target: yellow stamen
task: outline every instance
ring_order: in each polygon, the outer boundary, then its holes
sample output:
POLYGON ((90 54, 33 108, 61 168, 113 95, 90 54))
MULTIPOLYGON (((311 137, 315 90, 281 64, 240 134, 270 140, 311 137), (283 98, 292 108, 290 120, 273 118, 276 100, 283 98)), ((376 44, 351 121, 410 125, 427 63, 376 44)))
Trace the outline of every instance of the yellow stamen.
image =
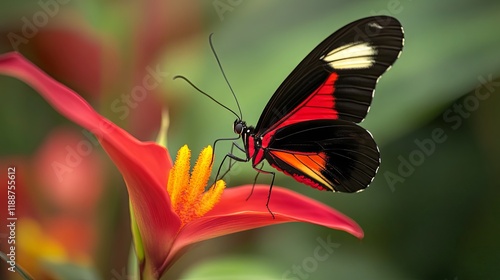
POLYGON ((186 190, 186 196, 187 204, 191 204, 195 202, 204 191, 205 187, 207 184, 210 176, 210 172, 206 172, 206 170, 211 170, 211 159, 212 149, 209 145, 201 152, 199 157, 193 169, 189 183, 189 189, 186 190))
POLYGON ((225 188, 225 182, 221 180, 217 181, 215 185, 205 192, 205 188, 208 182, 212 169, 212 155, 213 151, 210 145, 201 152, 190 177, 189 175, 190 163, 190 151, 185 144, 179 151, 174 165, 170 172, 167 189, 171 199, 173 209, 178 215, 183 225, 194 219, 202 216, 212 209, 219 200, 225 188))
POLYGON ((189 180, 189 176, 190 162, 191 152, 187 146, 185 145, 179 149, 174 166, 172 168, 170 171, 168 183, 167 190, 170 195, 171 202, 175 212, 178 206, 178 200, 181 199, 184 194, 185 188, 188 184, 189 180))
POLYGON ((226 186, 224 181, 220 180, 216 182, 215 187, 213 186, 206 192, 204 193, 199 205, 199 207, 195 210, 197 216, 201 216, 205 215, 208 211, 212 209, 214 205, 218 202, 226 186))

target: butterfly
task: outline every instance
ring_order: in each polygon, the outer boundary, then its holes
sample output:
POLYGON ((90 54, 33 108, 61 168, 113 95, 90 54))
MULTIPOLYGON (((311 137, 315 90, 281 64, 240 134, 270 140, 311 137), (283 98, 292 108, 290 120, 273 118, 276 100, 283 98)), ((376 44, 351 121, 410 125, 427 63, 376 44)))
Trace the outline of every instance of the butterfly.
POLYGON ((397 19, 387 16, 375 16, 357 20, 343 27, 328 37, 309 53, 289 75, 279 87, 266 105, 255 127, 238 118, 234 121, 233 130, 243 139, 243 147, 237 146, 246 153, 246 158, 240 158, 229 152, 228 157, 238 161, 251 161, 253 166, 258 172, 271 173, 257 166, 265 160, 274 168, 302 183, 321 190, 352 193, 365 189, 373 180, 380 164, 380 155, 379 150, 371 134, 359 125, 368 113, 374 94, 376 84, 383 73, 388 70, 400 55, 404 44, 404 34, 401 24, 397 19))
POLYGON ((380 155, 379 150, 370 132, 358 125, 368 113, 374 94, 376 84, 383 73, 388 70, 400 55, 404 44, 404 32, 399 20, 389 16, 374 16, 361 19, 348 24, 329 36, 308 54, 289 75, 278 88, 265 107, 256 126, 249 126, 233 111, 216 101, 237 116, 232 127, 234 131, 243 142, 243 147, 234 142, 230 152, 224 158, 217 173, 217 178, 226 159, 244 162, 251 161, 254 169, 261 173, 273 175, 266 206, 270 213, 269 202, 276 172, 262 169, 264 159, 274 168, 302 183, 321 190, 352 193, 365 189, 373 180, 380 164, 380 155), (246 154, 246 158, 238 157, 232 153, 234 146, 246 154))

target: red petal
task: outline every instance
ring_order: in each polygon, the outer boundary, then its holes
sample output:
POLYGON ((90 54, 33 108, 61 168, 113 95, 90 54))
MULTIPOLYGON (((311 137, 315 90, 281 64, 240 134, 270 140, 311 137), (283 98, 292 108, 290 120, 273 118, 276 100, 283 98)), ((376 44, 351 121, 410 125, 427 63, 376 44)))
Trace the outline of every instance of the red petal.
POLYGON ((167 176, 172 164, 171 160, 166 149, 154 143, 142 143, 92 109, 88 103, 76 93, 54 80, 18 53, 10 53, 0 56, 0 73, 15 77, 29 84, 43 96, 49 103, 53 107, 68 119, 91 131, 99 138, 102 145, 122 174, 126 182, 130 198, 142 236, 147 260, 153 269, 157 269, 164 261, 170 249, 172 238, 180 226, 180 222, 176 214, 171 210, 169 198, 166 191, 167 176))
POLYGON ((169 259, 180 250, 193 243, 220 236, 237 232, 280 223, 291 222, 305 222, 345 231, 359 238, 363 237, 363 232, 360 226, 350 218, 335 210, 317 201, 294 192, 290 190, 275 186, 273 187, 269 206, 275 216, 274 220, 265 205, 268 197, 269 185, 256 185, 252 196, 246 201, 252 187, 251 185, 225 189, 219 203, 209 212, 204 216, 189 223, 182 228, 176 240, 169 259))

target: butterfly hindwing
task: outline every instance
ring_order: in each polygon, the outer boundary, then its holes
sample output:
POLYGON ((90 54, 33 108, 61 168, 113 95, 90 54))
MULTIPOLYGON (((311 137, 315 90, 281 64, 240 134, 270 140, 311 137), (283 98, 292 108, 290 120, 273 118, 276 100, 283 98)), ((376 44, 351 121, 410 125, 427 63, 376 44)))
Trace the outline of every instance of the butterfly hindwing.
POLYGON ((323 41, 304 58, 279 87, 266 106, 255 128, 256 135, 261 135, 293 123, 317 119, 340 119, 355 122, 359 122, 363 120, 367 113, 372 100, 376 83, 381 75, 392 65, 402 50, 404 34, 401 25, 397 19, 386 16, 378 16, 361 19, 351 23, 338 30, 323 41))
POLYGON ((293 124, 277 130, 266 151, 266 158, 272 166, 290 175, 299 181, 316 188, 344 192, 354 192, 364 189, 373 179, 379 166, 379 152, 377 146, 369 132, 352 122, 340 120, 316 120, 293 124))

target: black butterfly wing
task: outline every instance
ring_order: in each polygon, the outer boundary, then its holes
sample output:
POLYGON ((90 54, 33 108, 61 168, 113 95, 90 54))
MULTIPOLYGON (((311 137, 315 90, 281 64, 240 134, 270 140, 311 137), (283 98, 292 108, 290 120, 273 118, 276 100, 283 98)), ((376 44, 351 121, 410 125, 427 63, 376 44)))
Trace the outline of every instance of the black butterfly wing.
POLYGON ((379 152, 377 146, 369 132, 352 122, 341 120, 317 120, 297 123, 278 129, 268 146, 265 153, 266 159, 273 167, 286 173, 298 181, 319 189, 343 192, 354 192, 359 191, 367 187, 373 179, 379 167, 379 152))
POLYGON ((323 41, 309 54, 304 58, 279 87, 266 106, 255 128, 256 135, 263 135, 273 130, 298 122, 317 119, 340 119, 355 122, 361 122, 366 115, 372 100, 376 83, 381 75, 393 64, 402 50, 404 38, 402 27, 397 19, 386 16, 376 16, 358 20, 347 25, 337 31, 323 41))

